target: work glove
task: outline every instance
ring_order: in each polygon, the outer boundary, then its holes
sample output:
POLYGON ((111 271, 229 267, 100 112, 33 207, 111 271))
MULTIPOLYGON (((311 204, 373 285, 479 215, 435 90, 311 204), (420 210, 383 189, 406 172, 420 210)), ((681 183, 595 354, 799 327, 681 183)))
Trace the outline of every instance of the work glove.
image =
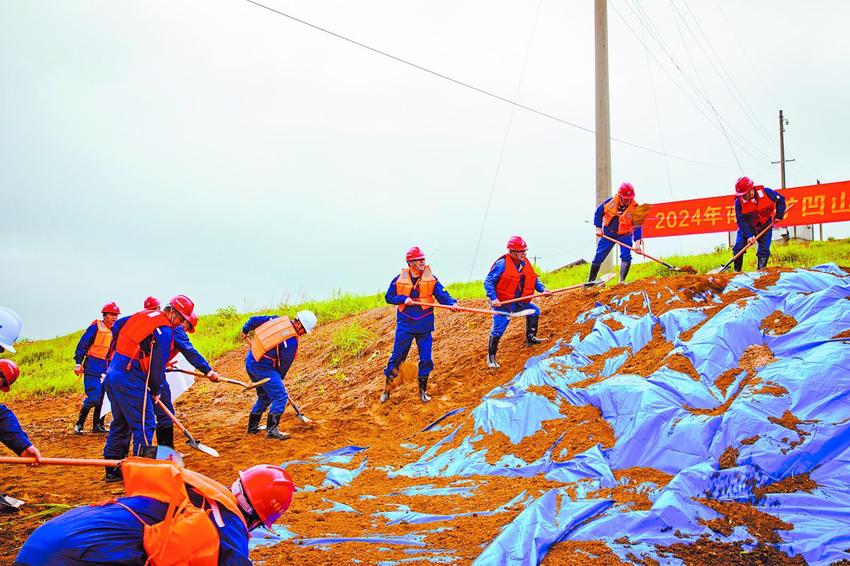
POLYGON ((459 306, 457 303, 455 303, 450 305, 451 310, 457 310, 459 306))
POLYGON ((542 294, 547 297, 552 295, 552 292, 548 290, 544 290, 543 292, 542 290, 542 294))
POLYGON ((37 467, 42 458, 40 453, 38 449, 33 445, 31 445, 23 451, 20 455, 22 457, 32 457, 36 459, 36 463, 30 465, 34 466, 32 467, 37 467))
POLYGON ((601 237, 603 235, 603 231, 602 228, 596 228, 595 232, 597 237, 601 237))
POLYGON ((501 301, 497 299, 491 301, 491 305, 494 307, 500 307, 501 305, 501 301))
POLYGON ((642 238, 641 240, 634 241, 634 247, 637 252, 642 253, 644 250, 644 246, 642 238))
POLYGON ((206 375, 206 376, 210 381, 215 382, 219 382, 221 377, 219 373, 214 370, 210 370, 206 375))
POLYGON ((157 395, 152 395, 151 398, 154 405, 158 404, 159 401, 161 396, 160 394, 155 394, 157 395))
POLYGON ((83 374, 83 366, 80 364, 76 364, 73 371, 74 371, 75 374, 79 376, 83 374))
POLYGON ((757 243, 757 238, 756 240, 755 236, 752 236, 748 238, 748 242, 749 244, 753 244, 757 243))
POLYGON ((404 303, 406 305, 412 305, 414 301, 410 297, 406 297, 404 303))

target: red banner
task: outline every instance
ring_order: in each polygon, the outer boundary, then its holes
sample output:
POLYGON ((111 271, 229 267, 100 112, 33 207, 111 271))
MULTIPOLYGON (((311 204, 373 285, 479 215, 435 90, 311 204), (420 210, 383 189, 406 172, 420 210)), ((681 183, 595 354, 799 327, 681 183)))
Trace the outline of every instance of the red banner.
MULTIPOLYGON (((643 224, 643 237, 661 237, 718 232, 737 232, 737 225, 734 208, 734 195, 653 204, 643 224)), ((845 221, 850 221, 850 181, 838 182, 784 189, 779 191, 786 198, 786 205, 796 204, 780 225, 789 226, 816 224, 845 221)))

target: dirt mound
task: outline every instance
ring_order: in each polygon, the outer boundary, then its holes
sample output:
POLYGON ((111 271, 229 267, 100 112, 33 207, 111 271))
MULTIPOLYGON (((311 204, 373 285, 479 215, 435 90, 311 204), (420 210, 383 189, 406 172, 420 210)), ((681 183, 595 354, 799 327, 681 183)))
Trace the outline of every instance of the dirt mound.
POLYGON ((797 321, 793 317, 786 315, 780 311, 777 310, 772 312, 763 319, 761 325, 761 330, 775 336, 781 335, 787 333, 797 325, 797 321))
MULTIPOLYGON (((522 491, 532 498, 550 489, 569 486, 540 477, 388 478, 386 469, 419 460, 424 446, 429 446, 458 426, 468 426, 469 411, 480 403, 482 397, 520 372, 530 356, 541 354, 554 345, 550 342, 527 348, 522 321, 513 321, 501 342, 498 357, 502 369, 488 370, 485 359, 490 317, 438 312, 434 346, 435 369, 429 385, 432 403, 419 403, 415 380, 401 385, 384 405, 377 401, 384 384, 383 370, 392 347, 395 313, 387 306, 318 327, 305 340, 285 384, 293 398, 314 423, 302 424, 287 410, 280 427, 293 435, 291 440, 280 442, 246 434, 247 415, 256 395, 225 385, 200 382, 176 401, 177 414, 201 442, 218 449, 223 457, 212 459, 181 445, 187 466, 228 485, 239 470, 260 463, 296 462, 287 467, 300 488, 284 520, 289 529, 303 538, 335 536, 351 537, 400 536, 424 530, 404 516, 407 511, 436 516, 458 516, 450 520, 435 520, 422 541, 431 549, 445 549, 461 563, 469 563, 523 508, 510 502, 522 491), (312 456, 348 445, 368 448, 346 463, 331 465, 353 471, 366 459, 368 466, 350 485, 334 489, 323 485, 325 473, 317 470, 312 456), (333 333, 355 322, 376 337, 358 356, 333 364, 333 333), (439 429, 421 433, 422 428, 459 406, 468 409, 443 421, 439 429), (350 506, 351 512, 322 512, 333 508, 335 501, 350 506), (441 495, 419 495, 424 483, 441 495)), ((591 332, 595 319, 577 323, 577 316, 599 304, 632 315, 651 309, 656 317, 674 308, 703 306, 709 318, 727 303, 746 297, 746 293, 721 294, 731 275, 679 275, 603 288, 586 289, 541 299, 540 336, 566 339, 591 332)), ((10 563, 28 534, 48 517, 34 515, 44 509, 35 504, 82 505, 122 494, 120 485, 104 484, 100 469, 43 468, 35 471, 6 465, 0 468, 0 490, 29 502, 23 513, 8 516, 0 542, 0 563, 10 563)), ((515 454, 527 461, 537 459, 563 434, 552 455, 556 457, 566 448, 566 459, 593 445, 612 446, 617 439, 596 408, 563 405, 565 419, 544 421, 542 430, 514 446, 504 435, 485 436, 474 448, 490 447, 490 452, 515 454)), ((79 457, 101 457, 104 436, 72 434, 81 394, 16 401, 11 406, 44 455, 79 457)), ((368 563, 409 558, 404 546, 351 543, 327 547, 299 545, 290 540, 252 551, 252 559, 271 565, 294 563, 339 564, 357 560, 368 563)), ((672 348, 657 328, 650 343, 634 355, 620 371, 648 375, 664 365, 700 379, 687 357, 669 354, 672 348)), ((655 469, 615 470, 620 486, 600 495, 642 510, 650 503, 643 484, 666 485, 670 478, 655 469)), ((546 563, 578 556, 609 564, 620 563, 603 542, 556 544, 546 563)), ((223 376, 245 380, 244 359, 248 348, 241 346, 213 364, 223 376)), ((769 351, 757 346, 742 357, 739 370, 748 371, 773 359, 769 351)), ((587 379, 597 379, 606 359, 617 353, 612 351, 594 360, 587 379)), ((557 394, 553 388, 538 388, 533 391, 554 401, 557 394)), ((805 435, 786 415, 782 425, 805 435)), ((464 306, 481 307, 481 301, 460 301, 464 306)), ((664 550, 678 556, 678 548, 664 550)))

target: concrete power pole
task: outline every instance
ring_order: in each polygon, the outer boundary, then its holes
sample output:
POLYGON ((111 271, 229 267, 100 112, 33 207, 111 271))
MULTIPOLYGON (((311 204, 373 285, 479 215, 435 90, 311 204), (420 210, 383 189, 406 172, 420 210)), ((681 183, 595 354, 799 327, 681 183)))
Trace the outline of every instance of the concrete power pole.
POLYGON ((780 146, 780 158, 781 180, 781 188, 786 189, 785 163, 786 163, 785 157, 784 142, 784 121, 783 112, 780 108, 779 115, 780 146))
MULTIPOLYGON (((596 202, 597 206, 611 196, 610 137, 610 122, 609 99, 607 21, 607 0, 595 0, 595 72, 596 110, 596 202)), ((603 263, 601 269, 603 273, 613 268, 613 258, 617 252, 616 248, 603 263)))

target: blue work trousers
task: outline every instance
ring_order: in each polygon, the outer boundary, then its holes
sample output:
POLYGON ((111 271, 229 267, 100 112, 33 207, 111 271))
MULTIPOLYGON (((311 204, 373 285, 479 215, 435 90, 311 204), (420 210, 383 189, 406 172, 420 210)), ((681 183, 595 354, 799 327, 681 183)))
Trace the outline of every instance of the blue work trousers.
POLYGON ((145 386, 145 377, 135 372, 109 372, 105 381, 105 389, 111 403, 113 416, 103 453, 105 459, 122 459, 127 456, 132 437, 133 455, 137 455, 141 447, 151 445, 156 424, 156 417, 149 392, 145 386), (144 422, 142 412, 143 405, 145 407, 144 422))
MULTIPOLYGON (((607 257, 615 243, 609 240, 600 237, 598 242, 595 256, 592 263, 601 264, 607 257)), ((631 247, 633 245, 632 234, 617 234, 605 232, 605 235, 631 247)), ((620 249, 620 259, 624 262, 630 262, 632 259, 631 250, 625 247, 617 245, 620 249)))
MULTIPOLYGON (((540 310, 538 306, 532 303, 523 302, 519 302, 498 307, 494 307, 494 310, 509 313, 516 312, 527 309, 532 309, 536 312, 532 316, 536 317, 540 315, 540 310)), ((502 336, 508 327, 511 318, 506 315, 498 315, 493 317, 493 322, 490 334, 493 337, 498 338, 502 336)))
MULTIPOLYGON (((160 400, 173 415, 175 413, 172 400, 172 396, 169 383, 165 380, 163 380, 160 387, 160 400)), ((170 428, 174 426, 172 420, 160 406, 157 404, 153 406, 156 418, 156 428, 170 428)))
POLYGON ((280 372, 274 367, 267 363, 261 363, 250 360, 246 363, 246 369, 250 379, 254 382, 269 378, 268 382, 256 388, 257 399, 250 413, 261 414, 268 409, 270 414, 281 414, 285 411, 289 397, 280 372))
POLYGON ((95 374, 85 373, 83 377, 84 388, 86 396, 82 404, 83 408, 92 408, 102 403, 104 391, 100 373, 95 374))
POLYGON ((397 327, 395 333, 393 350, 384 373, 388 377, 392 377, 392 371, 399 366, 406 360, 413 341, 416 341, 419 354, 418 377, 427 377, 432 371, 434 366, 432 358, 432 332, 428 331, 424 332, 413 332, 397 327))
MULTIPOLYGON (((772 229, 767 231, 758 240, 757 257, 770 258, 770 248, 772 240, 772 229)), ((738 230, 736 242, 733 247, 733 255, 737 254, 742 249, 748 244, 748 237, 744 236, 741 230, 738 230)))

